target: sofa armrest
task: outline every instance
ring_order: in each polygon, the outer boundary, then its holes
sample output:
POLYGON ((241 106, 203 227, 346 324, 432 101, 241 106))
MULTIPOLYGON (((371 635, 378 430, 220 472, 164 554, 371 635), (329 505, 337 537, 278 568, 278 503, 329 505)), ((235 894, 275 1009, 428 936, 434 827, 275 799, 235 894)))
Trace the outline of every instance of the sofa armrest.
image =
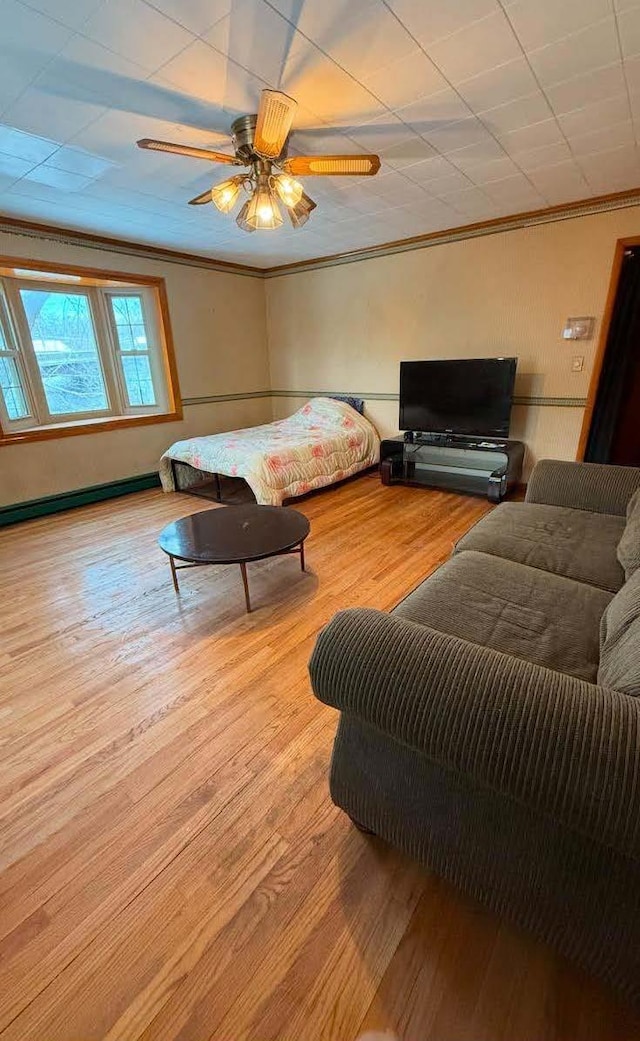
POLYGON ((599 513, 624 516, 629 499, 640 485, 640 468, 605 464, 582 463, 556 460, 540 460, 532 470, 527 489, 526 502, 568 507, 599 513))
POLYGON ((603 844, 636 858, 640 856, 640 700, 374 610, 354 609, 339 613, 319 636, 309 666, 314 693, 321 701, 356 717, 448 768, 522 803, 603 844))

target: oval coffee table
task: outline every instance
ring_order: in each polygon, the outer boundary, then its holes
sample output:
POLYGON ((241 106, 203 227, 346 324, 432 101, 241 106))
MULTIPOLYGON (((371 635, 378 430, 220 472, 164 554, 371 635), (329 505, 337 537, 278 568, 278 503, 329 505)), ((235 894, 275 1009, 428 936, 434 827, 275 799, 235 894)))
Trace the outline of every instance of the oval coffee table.
POLYGON ((273 556, 300 554, 301 569, 305 571, 304 542, 310 531, 309 521, 303 514, 289 507, 277 507, 248 504, 214 508, 179 519, 164 528, 158 539, 160 547, 169 557, 174 588, 179 593, 176 570, 197 566, 239 563, 242 574, 247 612, 251 611, 246 564, 273 556), (177 566, 175 560, 187 562, 177 566))

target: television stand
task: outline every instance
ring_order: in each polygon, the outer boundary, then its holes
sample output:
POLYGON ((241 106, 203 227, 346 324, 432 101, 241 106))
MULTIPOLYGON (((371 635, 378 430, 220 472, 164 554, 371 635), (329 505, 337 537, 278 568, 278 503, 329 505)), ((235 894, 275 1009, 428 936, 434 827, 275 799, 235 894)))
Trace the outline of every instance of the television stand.
POLYGON ((492 502, 498 503, 517 486, 521 478, 525 446, 519 441, 499 438, 423 432, 409 432, 382 441, 380 469, 382 484, 400 484, 428 486, 469 494, 486 496, 492 502))

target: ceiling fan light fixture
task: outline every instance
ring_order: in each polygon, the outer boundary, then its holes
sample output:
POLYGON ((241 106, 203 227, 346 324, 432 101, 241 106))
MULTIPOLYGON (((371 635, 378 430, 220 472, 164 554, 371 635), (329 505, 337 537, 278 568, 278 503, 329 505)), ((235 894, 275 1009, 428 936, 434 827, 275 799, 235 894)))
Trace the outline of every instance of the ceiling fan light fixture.
POLYGON ((275 189, 283 204, 289 208, 294 207, 299 202, 303 195, 303 185, 285 172, 274 176, 273 181, 275 189))
POLYGON ((225 213, 229 213, 233 208, 237 201, 243 179, 242 174, 241 176, 230 178, 212 187, 211 192, 211 200, 220 212, 225 213))
POLYGON ((275 194, 270 188, 266 180, 259 179, 258 185, 249 201, 245 220, 252 230, 272 230, 282 225, 283 219, 275 194))
POLYGON ((237 215, 236 220, 237 225, 244 231, 250 233, 256 230, 254 226, 248 224, 247 220, 247 216, 251 200, 246 200, 237 215))
POLYGON ((303 191, 300 199, 296 205, 287 209, 287 213, 294 228, 300 228, 307 222, 313 210, 318 205, 303 191))

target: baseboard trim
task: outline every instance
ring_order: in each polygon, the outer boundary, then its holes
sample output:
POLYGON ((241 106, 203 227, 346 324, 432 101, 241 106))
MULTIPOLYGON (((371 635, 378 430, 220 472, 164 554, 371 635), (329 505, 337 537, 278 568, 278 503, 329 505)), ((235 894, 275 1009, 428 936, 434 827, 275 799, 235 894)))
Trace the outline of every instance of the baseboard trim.
POLYGON ((0 527, 36 518, 93 503, 160 486, 160 480, 157 472, 153 472, 45 497, 0 508, 0 527))

